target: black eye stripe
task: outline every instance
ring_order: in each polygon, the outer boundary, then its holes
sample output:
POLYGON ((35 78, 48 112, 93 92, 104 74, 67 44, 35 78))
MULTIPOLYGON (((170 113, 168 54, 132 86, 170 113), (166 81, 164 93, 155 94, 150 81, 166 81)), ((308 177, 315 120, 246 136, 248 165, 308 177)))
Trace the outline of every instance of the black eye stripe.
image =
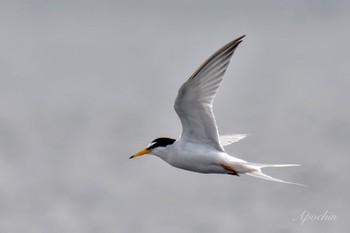
POLYGON ((158 138, 152 141, 152 145, 147 148, 147 149, 151 149, 149 150, 159 147, 167 147, 165 146, 173 144, 176 140, 175 139, 167 138, 158 138))

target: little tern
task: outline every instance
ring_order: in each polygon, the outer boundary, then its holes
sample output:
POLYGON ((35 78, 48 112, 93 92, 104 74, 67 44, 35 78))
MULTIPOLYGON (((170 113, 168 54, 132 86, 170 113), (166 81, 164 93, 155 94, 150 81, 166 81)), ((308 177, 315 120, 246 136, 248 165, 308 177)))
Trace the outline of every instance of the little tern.
POLYGON ((247 134, 219 135, 218 129, 213 112, 213 101, 223 78, 232 56, 235 50, 242 41, 244 35, 225 45, 208 58, 179 89, 175 102, 174 108, 181 121, 182 127, 182 133, 178 139, 167 138, 165 137, 155 139, 144 149, 134 154, 129 158, 134 158, 146 154, 150 154, 155 155, 174 167, 194 172, 203 173, 217 173, 235 175, 245 174, 256 177, 268 180, 292 184, 298 184, 274 178, 263 173, 261 169, 267 167, 278 167, 299 166, 299 164, 265 164, 253 163, 237 158, 226 153, 223 147, 246 137, 247 134))

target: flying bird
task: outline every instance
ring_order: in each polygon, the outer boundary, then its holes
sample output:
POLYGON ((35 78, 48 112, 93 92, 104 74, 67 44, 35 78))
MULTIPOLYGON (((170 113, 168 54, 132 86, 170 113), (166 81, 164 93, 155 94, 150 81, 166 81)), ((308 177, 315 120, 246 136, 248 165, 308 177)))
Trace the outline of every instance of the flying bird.
POLYGON ((246 137, 246 134, 220 135, 219 134, 213 111, 213 101, 223 78, 232 56, 235 50, 242 41, 244 35, 225 45, 209 57, 192 75, 180 88, 176 98, 174 107, 177 114, 181 121, 182 127, 182 132, 179 138, 175 139, 163 137, 154 140, 146 147, 129 158, 134 158, 146 154, 150 154, 155 155, 174 167, 194 172, 203 173, 215 173, 235 175, 245 174, 256 177, 268 180, 292 184, 299 184, 274 178, 263 173, 260 169, 268 167, 280 167, 299 166, 299 164, 265 164, 253 163, 237 158, 226 153, 223 147, 238 141, 246 137))

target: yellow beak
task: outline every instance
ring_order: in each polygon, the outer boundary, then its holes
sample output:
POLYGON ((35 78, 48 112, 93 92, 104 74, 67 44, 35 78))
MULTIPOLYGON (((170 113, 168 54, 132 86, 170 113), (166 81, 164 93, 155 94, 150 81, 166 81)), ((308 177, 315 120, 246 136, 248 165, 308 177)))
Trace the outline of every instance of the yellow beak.
POLYGON ((144 149, 136 153, 128 159, 131 159, 135 157, 141 156, 142 155, 147 154, 151 152, 152 151, 146 148, 144 148, 144 149))

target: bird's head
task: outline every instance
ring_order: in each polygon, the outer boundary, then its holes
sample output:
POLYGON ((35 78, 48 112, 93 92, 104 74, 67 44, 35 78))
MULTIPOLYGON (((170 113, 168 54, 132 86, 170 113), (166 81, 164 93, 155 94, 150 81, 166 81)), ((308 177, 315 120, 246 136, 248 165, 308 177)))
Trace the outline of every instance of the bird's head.
POLYGON ((164 153, 167 147, 168 146, 173 144, 176 140, 174 139, 168 138, 164 138, 164 137, 162 138, 158 138, 154 140, 145 148, 131 156, 130 159, 133 158, 146 154, 151 154, 159 156, 166 154, 164 153))

